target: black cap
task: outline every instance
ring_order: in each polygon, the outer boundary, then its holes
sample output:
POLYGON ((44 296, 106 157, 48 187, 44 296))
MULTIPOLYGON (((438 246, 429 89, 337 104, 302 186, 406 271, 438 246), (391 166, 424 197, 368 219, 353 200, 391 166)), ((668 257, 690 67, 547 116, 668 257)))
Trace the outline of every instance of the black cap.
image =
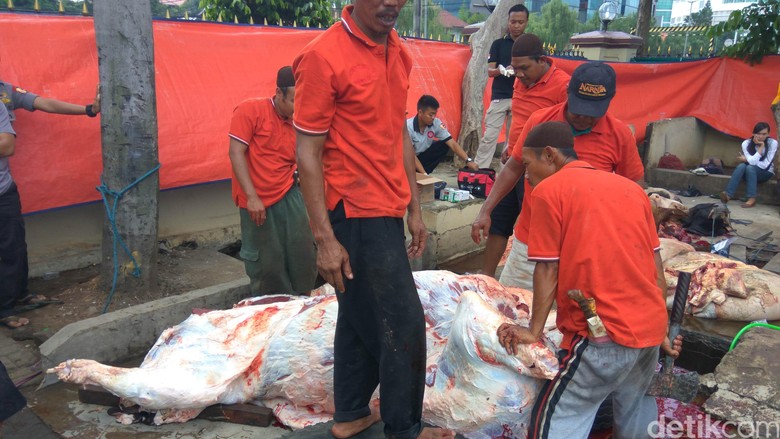
POLYGON ((610 103, 616 92, 616 73, 612 67, 602 62, 588 62, 579 66, 572 74, 568 90, 568 111, 573 114, 592 117, 601 117, 606 113, 610 103))
POLYGON ((295 78, 291 66, 285 66, 280 69, 277 74, 276 84, 278 88, 295 87, 295 78))

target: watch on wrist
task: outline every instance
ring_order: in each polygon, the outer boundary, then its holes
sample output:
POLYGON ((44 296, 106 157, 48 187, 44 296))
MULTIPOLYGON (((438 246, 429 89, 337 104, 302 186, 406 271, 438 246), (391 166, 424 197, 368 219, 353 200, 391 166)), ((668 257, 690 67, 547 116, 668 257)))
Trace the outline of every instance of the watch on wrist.
POLYGON ((89 104, 85 106, 85 113, 88 117, 93 118, 97 116, 97 113, 94 113, 93 110, 93 105, 91 104, 89 104))
POLYGON ((467 157, 466 162, 469 163, 473 162, 474 161, 471 157, 467 157))

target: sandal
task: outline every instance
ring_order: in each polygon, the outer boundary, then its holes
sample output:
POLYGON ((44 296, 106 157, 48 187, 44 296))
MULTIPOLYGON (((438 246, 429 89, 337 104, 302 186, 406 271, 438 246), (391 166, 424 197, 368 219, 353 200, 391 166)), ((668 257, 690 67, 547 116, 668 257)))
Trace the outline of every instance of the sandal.
POLYGON ((29 294, 16 302, 20 305, 39 304, 49 304, 56 303, 61 304, 65 302, 56 298, 50 298, 44 295, 36 294, 29 294))
POLYGON ((30 323, 28 319, 22 317, 12 316, 7 316, 7 317, 0 319, 0 324, 1 324, 11 329, 16 329, 27 325, 30 323))
POLYGON ((740 206, 743 208, 750 208, 754 207, 756 203, 756 199, 754 198, 749 198, 745 203, 740 206))
POLYGON ((726 204, 730 201, 730 197, 727 192, 724 191, 720 193, 720 199, 722 202, 722 203, 726 204))
POLYGON ((17 302, 13 308, 14 313, 22 313, 40 308, 50 304, 64 304, 64 301, 54 298, 49 298, 43 295, 37 295, 29 294, 17 302))

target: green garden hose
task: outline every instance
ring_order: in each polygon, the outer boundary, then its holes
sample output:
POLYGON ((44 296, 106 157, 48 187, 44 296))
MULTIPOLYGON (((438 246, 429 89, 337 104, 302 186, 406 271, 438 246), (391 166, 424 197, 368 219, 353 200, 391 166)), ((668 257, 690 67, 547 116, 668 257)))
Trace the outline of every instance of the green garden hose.
POLYGON ((750 329, 754 327, 765 327, 777 330, 780 330, 780 326, 770 324, 761 322, 754 322, 749 324, 744 327, 737 333, 732 342, 729 348, 729 353, 735 347, 739 339, 743 333, 750 329))

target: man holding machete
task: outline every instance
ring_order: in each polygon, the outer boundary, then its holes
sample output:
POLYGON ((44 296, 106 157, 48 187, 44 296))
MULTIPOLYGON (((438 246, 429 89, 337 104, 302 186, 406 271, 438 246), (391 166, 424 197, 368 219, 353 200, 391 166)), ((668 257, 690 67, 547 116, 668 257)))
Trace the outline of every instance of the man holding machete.
POLYGON ((660 245, 647 196, 639 185, 619 175, 596 170, 586 162, 578 160, 573 148, 574 140, 570 127, 563 122, 545 122, 532 129, 523 143, 523 160, 528 181, 534 188, 529 201, 533 207, 529 239, 529 259, 536 262, 533 278, 534 295, 532 316, 529 329, 511 324, 503 324, 497 332, 500 343, 513 355, 520 343, 528 344, 538 342, 554 300, 557 304, 557 326, 564 336, 559 354, 560 370, 557 376, 543 386, 532 413, 529 438, 586 438, 600 404, 612 393, 614 400, 614 438, 646 438, 648 424, 657 418, 655 399, 645 395, 658 361, 659 345, 669 356, 678 357, 682 338, 676 338, 673 349, 666 335, 667 318, 664 293, 666 288, 659 251, 660 245), (594 299, 607 335, 597 338, 589 334, 587 319, 578 304, 567 296, 567 291, 581 289, 585 296, 594 299))

